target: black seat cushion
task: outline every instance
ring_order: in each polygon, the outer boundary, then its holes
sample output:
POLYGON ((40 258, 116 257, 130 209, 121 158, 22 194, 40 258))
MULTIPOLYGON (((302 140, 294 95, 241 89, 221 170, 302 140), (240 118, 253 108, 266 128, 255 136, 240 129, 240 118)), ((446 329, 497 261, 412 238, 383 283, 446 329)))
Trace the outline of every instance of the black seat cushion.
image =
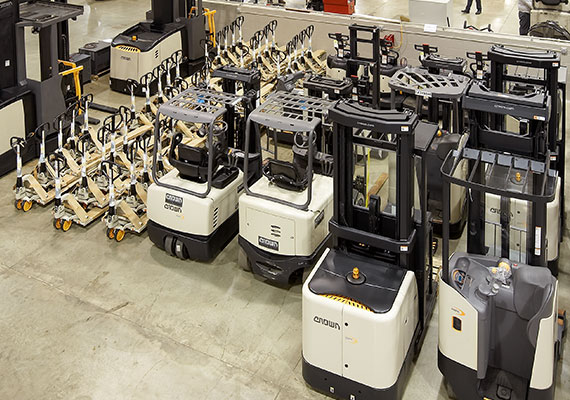
POLYGON ((269 159, 263 169, 263 174, 273 183, 280 187, 288 190, 301 191, 307 187, 308 183, 304 172, 295 164, 285 161, 273 159, 269 159))
MULTIPOLYGON (((209 153, 207 149, 188 146, 182 143, 183 137, 182 133, 178 133, 173 137, 169 153, 169 160, 172 166, 178 170, 181 178, 201 183, 205 183, 208 179, 208 169, 209 153), (178 154, 175 153, 177 149, 178 154)), ((218 168, 223 154, 219 151, 217 147, 213 147, 215 152, 212 169, 215 172, 218 168)))

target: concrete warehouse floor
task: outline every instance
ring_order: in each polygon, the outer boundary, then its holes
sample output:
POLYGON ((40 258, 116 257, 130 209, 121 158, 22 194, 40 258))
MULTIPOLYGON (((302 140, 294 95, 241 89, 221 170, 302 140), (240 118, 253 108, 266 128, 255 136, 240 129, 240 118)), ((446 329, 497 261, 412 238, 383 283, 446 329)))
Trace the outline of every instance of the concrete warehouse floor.
MULTIPOLYGON (((37 207, 27 214, 15 211, 11 189, 15 181, 15 173, 0 179, 0 336, 0 399, 275 399, 316 399, 325 398, 305 386, 301 373, 301 286, 287 290, 273 287, 242 271, 236 264, 238 246, 235 239, 213 263, 205 264, 176 260, 153 246, 147 236, 130 236, 121 244, 107 240, 103 223, 97 223, 84 230, 76 226, 65 235, 51 227, 51 209, 37 207)), ((142 18, 150 2, 138 0, 76 1, 86 6, 85 15, 70 25, 72 50, 87 42, 110 37, 142 18)), ((406 389, 404 399, 446 399, 442 378, 437 368, 437 312, 432 319, 423 348, 406 389)), ((516 1, 484 0, 484 13, 481 17, 469 16, 469 22, 481 25, 491 22, 496 30, 516 31, 516 1)), ((407 13, 407 2, 358 0, 358 8, 389 17, 407 13)), ((96 102, 113 105, 128 104, 128 98, 109 91, 105 77, 87 88, 95 94, 96 102)), ((558 400, 570 400, 570 355, 562 363, 556 396, 558 400)), ((560 275, 560 306, 570 310, 570 275, 560 275)), ((570 261, 570 240, 567 231, 561 257, 563 263, 570 261)), ((456 0, 455 8, 458 13, 463 4, 456 0)), ((565 348, 570 349, 567 336, 565 348)))

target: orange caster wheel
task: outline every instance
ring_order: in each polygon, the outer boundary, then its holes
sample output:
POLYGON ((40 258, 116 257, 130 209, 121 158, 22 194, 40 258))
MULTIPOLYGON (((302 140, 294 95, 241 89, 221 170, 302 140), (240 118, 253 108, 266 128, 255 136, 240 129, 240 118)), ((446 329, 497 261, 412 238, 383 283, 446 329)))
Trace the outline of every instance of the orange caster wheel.
POLYGON ((68 220, 64 220, 62 226, 62 230, 65 232, 69 231, 72 225, 72 221, 68 220))
POLYGON ((54 228, 58 230, 62 229, 62 223, 61 219, 55 219, 54 218, 53 223, 54 228))
POLYGON ((115 229, 111 228, 107 228, 106 234, 109 239, 115 239, 115 229))
POLYGON ((125 235, 125 231, 123 230, 117 230, 115 234, 115 239, 117 242, 121 242, 124 239, 125 235))
POLYGON ((24 212, 27 212, 31 210, 32 209, 33 203, 30 201, 25 201, 23 204, 22 208, 24 212))

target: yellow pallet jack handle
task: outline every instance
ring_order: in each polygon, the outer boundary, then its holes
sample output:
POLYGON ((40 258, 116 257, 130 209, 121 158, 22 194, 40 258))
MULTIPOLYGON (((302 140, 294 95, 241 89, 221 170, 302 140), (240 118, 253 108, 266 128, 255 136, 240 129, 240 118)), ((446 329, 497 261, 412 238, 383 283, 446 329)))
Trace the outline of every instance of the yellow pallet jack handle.
POLYGON ((57 61, 69 69, 59 72, 60 76, 65 76, 73 74, 75 88, 75 92, 78 99, 80 99, 82 95, 79 73, 83 70, 83 66, 78 66, 74 63, 69 61, 59 60, 57 61))
MULTIPOLYGON (((214 17, 217 11, 215 10, 211 10, 207 8, 203 8, 203 14, 206 18, 207 16, 208 26, 208 33, 212 42, 214 47, 217 45, 216 42, 216 33, 215 22, 214 17)), ((190 18, 196 9, 196 7, 192 7, 190 13, 190 18)))

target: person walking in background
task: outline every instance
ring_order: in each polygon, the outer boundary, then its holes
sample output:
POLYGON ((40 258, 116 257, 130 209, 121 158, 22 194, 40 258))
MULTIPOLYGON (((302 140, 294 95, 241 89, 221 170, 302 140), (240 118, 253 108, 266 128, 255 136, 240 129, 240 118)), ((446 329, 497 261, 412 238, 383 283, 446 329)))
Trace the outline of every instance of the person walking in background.
MULTIPOLYGON (((462 9, 462 13, 469 14, 471 6, 472 6, 473 0, 468 0, 467 3, 466 7, 463 11, 462 9)), ((477 8, 476 15, 480 15, 482 11, 482 9, 481 0, 476 0, 476 4, 477 8)))
POLYGON ((530 24, 532 4, 532 0, 518 0, 519 20, 519 31, 520 35, 528 35, 530 28, 530 24))

